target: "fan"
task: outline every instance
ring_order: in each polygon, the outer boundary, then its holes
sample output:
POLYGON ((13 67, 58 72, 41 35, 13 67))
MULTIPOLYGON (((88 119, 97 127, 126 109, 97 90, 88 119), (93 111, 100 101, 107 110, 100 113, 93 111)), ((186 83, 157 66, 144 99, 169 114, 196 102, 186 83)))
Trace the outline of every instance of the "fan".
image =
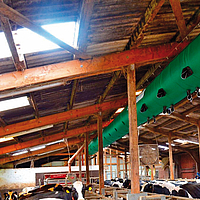
POLYGON ((159 164, 159 154, 158 145, 156 144, 146 144, 144 145, 139 145, 139 151, 140 165, 154 165, 159 164))

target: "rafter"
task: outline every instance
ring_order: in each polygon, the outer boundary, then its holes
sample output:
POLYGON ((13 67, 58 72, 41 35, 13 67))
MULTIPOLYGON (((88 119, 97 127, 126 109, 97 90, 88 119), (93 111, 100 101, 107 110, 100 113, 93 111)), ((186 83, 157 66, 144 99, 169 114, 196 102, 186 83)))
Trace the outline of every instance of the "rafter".
POLYGON ((170 3, 174 14, 176 19, 176 21, 180 34, 181 38, 184 39, 184 38, 187 34, 187 29, 183 15, 180 2, 179 0, 169 0, 170 3))
POLYGON ((116 109, 122 106, 128 105, 127 104, 127 98, 126 98, 118 100, 106 102, 101 104, 97 104, 95 105, 77 109, 72 110, 61 113, 56 114, 43 117, 42 117, 38 119, 34 119, 10 125, 8 125, 4 127, 0 127, 0 137, 1 137, 12 134, 18 132, 27 130, 47 125, 61 123, 70 120, 80 118, 85 116, 92 115, 101 111, 101 112, 106 111, 112 109, 116 109))
POLYGON ((73 84, 71 94, 70 101, 68 105, 68 108, 66 109, 71 110, 72 109, 75 99, 76 92, 78 87, 79 80, 77 79, 76 78, 73 82, 73 84))
POLYGON ((150 76, 151 78, 152 74, 154 74, 156 70, 160 67, 160 64, 156 64, 152 66, 140 80, 137 84, 136 87, 137 90, 141 88, 142 86, 149 78, 150 76))
POLYGON ((19 60, 19 57, 15 44, 12 33, 9 21, 7 18, 0 16, 1 26, 3 30, 7 41, 11 52, 13 61, 16 69, 18 71, 23 71, 26 67, 24 62, 19 60))
MULTIPOLYGON (((62 150, 60 149, 66 148, 66 144, 63 142, 61 143, 60 143, 52 145, 47 146, 43 149, 38 150, 34 151, 30 151, 27 153, 16 156, 10 156, 5 158, 1 158, 0 161, 0 165, 10 162, 11 162, 25 158, 30 157, 31 157, 45 153, 57 150, 62 150)), ((69 139, 68 141, 68 145, 70 146, 74 144, 78 143, 81 141, 78 139, 69 139)))
POLYGON ((60 40, 39 26, 34 23, 30 20, 18 12, 0 1, 0 14, 18 24, 33 31, 34 32, 44 37, 52 42, 56 44, 62 48, 74 54, 78 57, 85 59, 86 59, 90 58, 85 54, 75 49, 69 45, 60 40))
POLYGON ((0 118, 0 125, 1 127, 5 127, 7 124, 6 123, 2 118, 1 116, 0 118))
POLYGON ((23 159, 18 160, 13 162, 14 165, 17 165, 22 164, 28 162, 30 162, 32 160, 36 161, 37 160, 47 157, 53 156, 57 153, 61 153, 67 151, 67 149, 58 150, 60 149, 56 150, 52 152, 46 152, 45 154, 41 155, 37 155, 33 156, 23 159))
POLYGON ((86 51, 87 37, 87 33, 89 26, 90 21, 92 14, 95 1, 93 0, 83 0, 82 3, 81 11, 79 19, 79 30, 78 45, 81 50, 81 51, 85 52, 86 51))
POLYGON ((186 117, 186 116, 176 112, 173 113, 169 115, 165 115, 168 117, 178 120, 193 124, 197 126, 198 124, 198 120, 194 119, 195 118, 186 117))
POLYGON ((30 100, 32 105, 35 112, 35 118, 39 119, 38 118, 40 117, 39 112, 35 98, 33 93, 31 93, 30 96, 30 100))
MULTIPOLYGON (((19 150, 36 146, 43 144, 45 144, 66 138, 73 137, 77 136, 83 133, 90 132, 97 130, 97 124, 92 124, 92 125, 85 127, 78 128, 76 129, 68 130, 67 133, 63 132, 57 133, 53 135, 43 137, 43 138, 34 139, 29 141, 23 142, 21 142, 17 144, 11 145, 4 147, 0 148, 0 154, 3 154, 19 150)), ((104 128, 109 125, 107 122, 104 122, 103 124, 103 128, 104 128)), ((84 142, 84 138, 79 138, 80 142, 84 142)), ((92 135, 91 138, 96 137, 96 135, 92 135)))
POLYGON ((132 34, 130 39, 125 48, 127 50, 136 47, 138 47, 141 43, 144 37, 144 33, 147 28, 149 25, 153 20, 161 8, 162 6, 165 2, 165 0, 152 0, 149 5, 145 12, 144 16, 142 17, 137 26, 134 30, 132 34))
POLYGON ((197 142, 197 139, 193 137, 189 137, 185 135, 176 133, 175 132, 167 131, 163 129, 159 128, 154 128, 146 127, 144 128, 151 132, 155 134, 164 136, 168 137, 169 133, 172 133, 172 137, 178 138, 180 139, 184 139, 192 141, 197 142))
POLYGON ((69 80, 80 78, 89 77, 89 76, 103 74, 119 70, 123 67, 133 63, 137 64, 140 63, 145 63, 149 61, 157 61, 171 57, 172 57, 180 53, 189 43, 188 41, 184 41, 184 42, 180 44, 176 43, 172 43, 168 44, 150 47, 134 49, 126 51, 119 53, 115 53, 104 56, 95 57, 95 58, 84 61, 76 60, 35 68, 27 69, 23 72, 14 72, 3 74, 1 75, 0 84, 0 91, 2 91, 19 87, 23 87, 34 84, 61 79, 67 78, 69 80))
POLYGON ((106 87, 106 88, 103 93, 99 98, 97 102, 98 103, 102 103, 105 99, 108 94, 111 90, 116 82, 120 77, 121 75, 121 71, 118 71, 114 72, 114 74, 112 78, 106 87))

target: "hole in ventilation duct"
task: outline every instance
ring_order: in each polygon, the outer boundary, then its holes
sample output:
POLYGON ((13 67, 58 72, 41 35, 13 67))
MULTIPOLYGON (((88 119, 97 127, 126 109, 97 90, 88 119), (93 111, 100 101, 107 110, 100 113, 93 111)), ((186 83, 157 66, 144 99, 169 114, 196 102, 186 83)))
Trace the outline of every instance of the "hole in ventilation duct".
POLYGON ((122 121, 122 124, 125 125, 125 123, 126 122, 122 121))
POLYGON ((165 90, 162 88, 158 90, 157 97, 158 98, 164 97, 166 94, 165 90))
POLYGON ((141 113, 145 112, 148 108, 146 105, 147 104, 143 104, 140 110, 141 113))
POLYGON ((116 127, 115 129, 114 127, 115 131, 117 131, 116 127))
POLYGON ((192 75, 193 73, 192 69, 188 66, 184 68, 183 68, 181 76, 182 79, 185 79, 192 75))

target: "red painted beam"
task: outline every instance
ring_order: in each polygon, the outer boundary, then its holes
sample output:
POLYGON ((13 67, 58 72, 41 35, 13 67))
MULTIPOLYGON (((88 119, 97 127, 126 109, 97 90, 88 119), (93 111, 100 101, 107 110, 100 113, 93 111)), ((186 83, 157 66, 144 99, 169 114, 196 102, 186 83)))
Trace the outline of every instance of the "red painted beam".
POLYGON ((109 110, 116 109, 120 107, 128 105, 127 104, 127 98, 123 98, 115 101, 111 101, 100 104, 98 104, 91 106, 85 107, 83 108, 70 110, 65 112, 47 116, 39 118, 40 119, 34 119, 10 125, 8 125, 4 127, 0 127, 0 137, 6 136, 14 133, 32 129, 34 128, 41 127, 47 125, 61 123, 66 121, 83 117, 95 114, 101 111, 102 112, 109 110))
MULTIPOLYGON (((76 128, 78 129, 68 130, 65 134, 65 132, 58 133, 53 135, 42 137, 44 138, 40 138, 28 141, 19 143, 17 144, 11 145, 4 147, 0 148, 0 154, 3 154, 19 150, 32 147, 35 146, 45 144, 59 140, 60 140, 64 138, 73 137, 79 135, 83 133, 90 132, 97 130, 97 124, 93 124, 91 125, 86 127, 76 128)), ((103 124, 103 128, 105 128, 108 124, 109 123, 105 122, 103 124)), ((78 143, 82 142, 85 140, 79 139, 78 138, 78 143)), ((75 142, 74 144, 76 144, 75 142)))
POLYGON ((138 64, 150 62, 154 62, 169 58, 177 55, 190 43, 186 41, 180 44, 174 43, 143 48, 139 48, 121 52, 122 53, 115 53, 104 56, 96 57, 92 59, 87 60, 83 61, 79 60, 75 60, 62 63, 54 64, 46 66, 28 69, 22 72, 13 72, 0 75, 0 91, 32 85, 39 83, 61 79, 67 78, 69 80, 80 78, 107 73, 119 70, 123 67, 134 63, 138 64))

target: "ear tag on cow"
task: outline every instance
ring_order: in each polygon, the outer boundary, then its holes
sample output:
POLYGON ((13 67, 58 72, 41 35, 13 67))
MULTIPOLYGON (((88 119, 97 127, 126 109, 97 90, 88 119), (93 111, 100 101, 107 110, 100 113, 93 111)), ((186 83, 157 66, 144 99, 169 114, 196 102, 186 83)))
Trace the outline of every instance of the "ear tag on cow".
POLYGON ((89 187, 89 191, 93 190, 92 189, 92 187, 89 187))
POLYGON ((54 189, 53 187, 48 189, 48 190, 52 191, 53 193, 54 189))
POLYGON ((66 190, 66 193, 70 193, 69 190, 66 190))

